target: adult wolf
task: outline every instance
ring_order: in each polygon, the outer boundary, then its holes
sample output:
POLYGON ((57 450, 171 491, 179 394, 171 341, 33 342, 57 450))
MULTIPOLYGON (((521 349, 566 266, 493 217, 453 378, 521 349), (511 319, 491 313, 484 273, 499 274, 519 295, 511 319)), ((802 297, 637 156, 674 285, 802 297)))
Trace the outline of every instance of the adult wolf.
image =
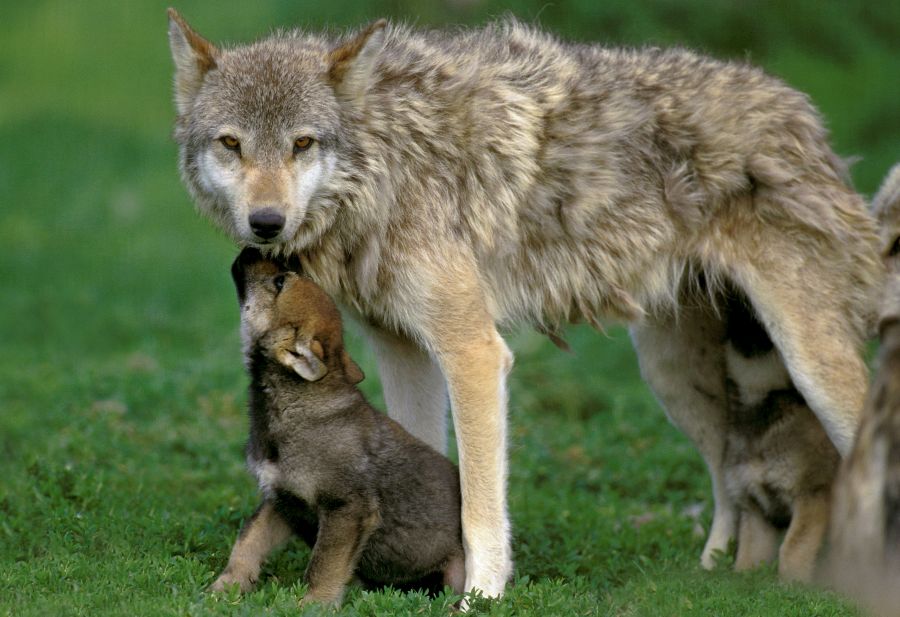
POLYGON ((716 508, 704 564, 734 533, 734 511, 724 496, 720 468, 725 404, 722 327, 712 302, 726 280, 745 293, 778 348, 797 387, 842 453, 850 447, 868 378, 860 353, 882 274, 873 223, 862 201, 845 183, 843 166, 830 150, 818 116, 805 96, 747 65, 713 61, 684 50, 615 50, 566 43, 514 21, 454 32, 421 32, 380 21, 346 37, 287 31, 246 46, 220 49, 201 37, 171 10, 169 36, 176 67, 176 129, 183 177, 201 210, 240 244, 299 257, 305 272, 369 326, 390 413, 413 433, 442 451, 446 448, 446 399, 449 394, 459 449, 467 588, 498 596, 512 570, 506 502, 506 379, 513 357, 496 329, 504 324, 531 323, 551 332, 568 320, 614 318, 630 321, 643 373, 676 424, 695 442, 711 470, 716 508))

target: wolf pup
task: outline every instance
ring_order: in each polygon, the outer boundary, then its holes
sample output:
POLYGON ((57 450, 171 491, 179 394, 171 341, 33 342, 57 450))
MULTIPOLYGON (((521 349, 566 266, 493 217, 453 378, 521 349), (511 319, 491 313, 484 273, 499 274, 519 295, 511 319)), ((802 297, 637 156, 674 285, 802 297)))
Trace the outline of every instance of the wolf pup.
POLYGON ((296 533, 313 548, 305 579, 310 588, 303 601, 340 602, 345 586, 355 573, 364 583, 397 584, 415 582, 439 571, 445 584, 461 592, 464 581, 464 561, 460 523, 460 495, 457 468, 450 461, 402 429, 399 424, 373 409, 355 385, 364 377, 343 346, 341 316, 331 299, 313 282, 266 259, 255 249, 244 249, 231 269, 241 305, 241 327, 246 367, 250 375, 250 437, 247 448, 248 465, 258 481, 263 497, 262 504, 241 532, 223 573, 212 586, 213 591, 236 582, 244 592, 256 581, 263 561, 270 551, 296 533))
POLYGON ((880 327, 880 346, 877 375, 870 389, 856 441, 850 455, 843 463, 836 483, 830 534, 830 549, 825 576, 829 582, 858 599, 879 616, 896 617, 900 612, 900 590, 897 585, 900 575, 900 164, 891 170, 873 201, 872 207, 880 223, 882 234, 882 254, 891 272, 882 303, 880 327))
POLYGON ((748 297, 798 388, 841 454, 849 452, 869 381, 861 344, 873 329, 883 274, 874 222, 863 201, 848 185, 845 167, 829 146, 825 129, 809 98, 746 63, 716 61, 682 49, 612 49, 568 42, 510 19, 475 30, 421 31, 380 21, 345 36, 298 31, 277 33, 255 43, 219 49, 171 12, 168 36, 175 64, 176 138, 182 175, 200 210, 239 244, 300 259, 305 273, 369 328, 390 413, 414 435, 444 452, 447 438, 446 405, 450 400, 459 454, 467 588, 498 596, 513 570, 506 493, 507 374, 513 361, 497 325, 532 324, 552 333, 568 321, 629 321, 643 374, 672 419, 696 444, 711 473, 716 508, 703 564, 734 535, 736 515, 725 494, 721 467, 727 408, 721 316, 706 305, 678 302, 702 274, 711 289, 729 282, 748 297))
POLYGON ((739 512, 739 521, 735 570, 744 570, 772 560, 778 551, 779 571, 783 579, 808 582, 812 579, 820 547, 828 526, 832 485, 838 469, 840 457, 821 425, 792 383, 783 363, 764 330, 742 298, 732 298, 728 309, 726 360, 730 404, 723 465, 727 493, 739 512), (779 551, 779 530, 786 530, 779 551))

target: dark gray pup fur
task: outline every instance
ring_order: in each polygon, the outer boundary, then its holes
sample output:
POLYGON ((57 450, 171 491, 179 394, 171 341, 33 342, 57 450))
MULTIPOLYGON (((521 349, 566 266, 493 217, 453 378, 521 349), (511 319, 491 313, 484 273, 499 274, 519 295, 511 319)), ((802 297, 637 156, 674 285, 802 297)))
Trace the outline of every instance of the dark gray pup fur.
POLYGON ((245 360, 250 377, 250 437, 247 448, 248 465, 258 478, 264 501, 236 543, 229 565, 214 587, 235 583, 248 588, 258 575, 259 566, 271 546, 285 536, 285 527, 314 547, 305 577, 309 590, 304 600, 339 603, 345 586, 354 574, 368 584, 416 584, 430 575, 460 592, 465 579, 460 519, 460 493, 457 466, 405 431, 399 424, 372 408, 355 385, 364 377, 343 347, 340 314, 331 299, 313 282, 264 257, 256 249, 245 249, 236 259, 232 271, 241 304, 245 360))
POLYGON ((785 579, 809 581, 813 575, 819 550, 828 527, 831 492, 841 458, 817 418, 792 383, 767 333, 744 298, 732 296, 727 307, 726 352, 728 375, 729 413, 725 441, 724 466, 726 489, 739 514, 739 529, 735 569, 744 570, 775 558, 781 530, 786 531, 778 553, 780 574, 785 579))

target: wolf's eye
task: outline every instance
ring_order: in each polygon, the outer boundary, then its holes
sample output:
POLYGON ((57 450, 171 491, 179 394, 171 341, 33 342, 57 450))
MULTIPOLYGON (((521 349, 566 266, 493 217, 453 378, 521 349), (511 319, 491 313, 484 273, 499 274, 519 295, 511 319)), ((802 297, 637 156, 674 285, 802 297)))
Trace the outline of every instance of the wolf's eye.
POLYGON ((237 138, 227 135, 220 138, 219 141, 228 149, 240 153, 240 142, 237 138))
POLYGON ((279 293, 283 288, 285 281, 285 275, 281 274, 273 278, 273 283, 276 289, 279 293))
POLYGON ((308 136, 304 136, 295 140, 293 148, 294 154, 307 150, 310 148, 313 142, 312 138, 308 136))

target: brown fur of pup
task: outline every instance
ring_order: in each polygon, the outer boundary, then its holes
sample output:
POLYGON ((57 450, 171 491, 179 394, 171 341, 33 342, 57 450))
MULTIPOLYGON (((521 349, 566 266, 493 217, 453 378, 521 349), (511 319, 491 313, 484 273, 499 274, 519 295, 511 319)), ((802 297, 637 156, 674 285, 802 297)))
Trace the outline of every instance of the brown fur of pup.
POLYGON ((828 526, 832 485, 841 459, 818 420, 794 386, 775 348, 743 298, 729 300, 726 355, 730 404, 725 443, 724 466, 726 489, 738 512, 739 518, 735 570, 746 570, 778 558, 780 575, 784 580, 812 581, 820 548, 828 526))
POLYGON ((414 586, 433 584, 436 574, 442 575, 441 582, 461 592, 464 581, 464 559, 459 515, 460 495, 457 468, 450 461, 405 431, 399 424, 372 408, 355 385, 364 377, 343 346, 341 317, 334 303, 315 283, 261 256, 256 249, 244 249, 232 269, 241 305, 245 360, 250 377, 250 437, 247 448, 248 465, 257 478, 264 498, 261 506, 241 532, 224 572, 212 586, 214 591, 236 583, 245 591, 254 584, 267 553, 294 533, 302 537, 313 549, 304 579, 310 587, 304 600, 339 604, 346 585, 354 574, 364 583, 414 586))

